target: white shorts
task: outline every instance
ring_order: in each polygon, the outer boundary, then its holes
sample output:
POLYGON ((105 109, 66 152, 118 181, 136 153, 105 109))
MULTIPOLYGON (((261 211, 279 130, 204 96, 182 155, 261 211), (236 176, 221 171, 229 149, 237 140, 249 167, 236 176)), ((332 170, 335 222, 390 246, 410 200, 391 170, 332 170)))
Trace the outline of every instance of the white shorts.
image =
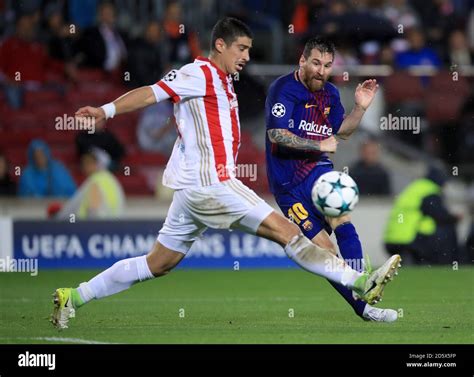
POLYGON ((250 189, 237 179, 231 179, 209 186, 176 190, 164 224, 160 231, 157 239, 161 244, 169 249, 186 254, 196 240, 208 227, 218 229, 239 229, 249 233, 255 234, 262 221, 273 212, 273 208, 265 202, 250 189))

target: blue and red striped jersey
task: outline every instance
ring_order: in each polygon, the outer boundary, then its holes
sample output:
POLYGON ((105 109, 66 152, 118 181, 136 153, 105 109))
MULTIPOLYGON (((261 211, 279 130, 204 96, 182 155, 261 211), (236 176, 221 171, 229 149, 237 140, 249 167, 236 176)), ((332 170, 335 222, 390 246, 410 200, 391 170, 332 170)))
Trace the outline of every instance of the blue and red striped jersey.
MULTIPOLYGON (((294 72, 278 78, 270 86, 265 105, 266 125, 267 130, 276 128, 285 129, 302 138, 317 140, 323 140, 337 133, 344 119, 344 109, 341 103, 338 89, 328 81, 321 90, 314 92, 309 91, 301 82, 297 71, 294 72)), ((316 166, 332 164, 326 153, 311 151, 300 151, 271 143, 267 134, 266 146, 267 172, 270 188, 273 193, 284 192, 294 187, 304 180, 316 166)))

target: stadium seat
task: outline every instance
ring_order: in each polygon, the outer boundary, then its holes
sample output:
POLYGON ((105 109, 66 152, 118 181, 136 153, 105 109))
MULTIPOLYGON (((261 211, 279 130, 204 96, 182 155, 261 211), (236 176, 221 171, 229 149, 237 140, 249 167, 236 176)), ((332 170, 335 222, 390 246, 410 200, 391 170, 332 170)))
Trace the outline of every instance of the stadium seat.
POLYGON ((42 135, 43 140, 50 145, 51 148, 55 148, 57 146, 70 149, 75 151, 75 138, 78 132, 73 130, 55 131, 57 130, 49 130, 42 135))
POLYGON ((27 148, 19 147, 9 147, 4 149, 4 151, 5 155, 11 166, 12 167, 20 166, 23 167, 27 164, 27 148))
POLYGON ((407 101, 422 101, 425 94, 420 79, 414 77, 402 71, 399 71, 387 77, 384 82, 385 94, 385 98, 388 105, 392 105, 407 101))
POLYGON ((66 166, 70 168, 76 165, 79 166, 79 163, 75 148, 70 147, 66 145, 62 147, 54 147, 51 151, 53 158, 61 162, 66 166))
POLYGON ((471 89, 467 78, 458 74, 456 82, 454 79, 453 73, 449 71, 440 71, 430 79, 430 82, 428 90, 431 92, 444 92, 459 96, 464 97, 468 96, 471 89))
POLYGON ((448 92, 429 91, 425 101, 427 120, 432 124, 436 124, 450 122, 454 122, 458 119, 461 108, 465 100, 464 97, 458 96, 448 92))
POLYGON ((103 70, 99 69, 90 69, 84 68, 77 71, 77 81, 81 84, 91 82, 96 82, 101 83, 105 81, 106 81, 106 75, 103 70))
POLYGON ((44 131, 40 129, 33 129, 29 130, 9 130, 8 132, 4 132, 0 138, 0 148, 4 149, 8 147, 13 148, 24 148, 25 152, 28 145, 32 140, 36 138, 40 138, 44 135, 44 131))
POLYGON ((58 103, 62 102, 63 96, 58 91, 52 90, 40 90, 36 91, 26 91, 24 98, 24 107, 40 107, 44 105, 58 103))
POLYGON ((2 112, 2 123, 5 128, 9 130, 14 130, 39 129, 43 129, 44 125, 41 120, 35 114, 21 110, 16 111, 14 110, 10 110, 2 112))
POLYGON ((132 149, 126 156, 123 161, 123 165, 130 166, 135 166, 139 167, 146 166, 161 166, 167 163, 168 158, 158 153, 145 152, 138 150, 134 150, 132 149))
POLYGON ((126 176, 122 174, 116 175, 116 177, 122 185, 126 195, 152 195, 153 191, 149 188, 148 183, 145 176, 143 176, 137 169, 137 173, 133 173, 134 170, 132 170, 132 174, 130 176, 126 176))

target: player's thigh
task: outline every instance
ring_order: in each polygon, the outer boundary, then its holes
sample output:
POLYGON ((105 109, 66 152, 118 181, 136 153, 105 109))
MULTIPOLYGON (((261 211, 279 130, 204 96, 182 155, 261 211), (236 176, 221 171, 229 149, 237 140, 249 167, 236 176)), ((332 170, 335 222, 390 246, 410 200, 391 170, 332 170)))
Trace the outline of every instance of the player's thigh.
POLYGON ((146 257, 148 266, 150 270, 155 277, 162 276, 168 273, 185 257, 184 253, 175 251, 168 248, 163 245, 158 241, 156 241, 153 248, 146 257))
POLYGON ((278 243, 283 247, 287 245, 292 239, 292 238, 301 233, 297 226, 280 214, 274 211, 273 210, 260 224, 256 232, 258 236, 266 238, 278 243))
MULTIPOLYGON (((294 191, 282 194, 277 194, 275 197, 276 201, 284 215, 296 225, 305 236, 311 240, 324 230, 330 229, 323 216, 314 206, 311 200, 306 198, 298 189, 294 191)), ((320 239, 323 236, 319 236, 320 239)))
POLYGON ((153 249, 149 254, 147 258, 152 273, 160 274, 165 273, 175 266, 187 253, 192 246, 194 241, 208 228, 192 215, 192 213, 189 209, 184 190, 179 190, 174 193, 172 202, 169 209, 164 223, 158 234, 157 241, 153 249))
POLYGON ((207 227, 218 229, 237 229, 252 234, 256 234, 259 224, 274 210, 254 192, 237 179, 229 179, 218 184, 190 190, 186 192, 187 207, 194 217, 207 227))

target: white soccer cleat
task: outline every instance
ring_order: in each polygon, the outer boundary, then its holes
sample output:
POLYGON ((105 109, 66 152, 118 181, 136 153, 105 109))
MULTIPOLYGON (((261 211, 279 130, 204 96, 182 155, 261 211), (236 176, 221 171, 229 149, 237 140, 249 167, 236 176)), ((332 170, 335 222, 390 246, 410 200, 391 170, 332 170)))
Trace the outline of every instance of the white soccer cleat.
POLYGON ((364 311, 362 316, 363 320, 367 321, 378 322, 384 322, 388 323, 395 322, 398 318, 398 314, 396 310, 390 309, 383 309, 377 308, 367 304, 364 309, 364 311))

